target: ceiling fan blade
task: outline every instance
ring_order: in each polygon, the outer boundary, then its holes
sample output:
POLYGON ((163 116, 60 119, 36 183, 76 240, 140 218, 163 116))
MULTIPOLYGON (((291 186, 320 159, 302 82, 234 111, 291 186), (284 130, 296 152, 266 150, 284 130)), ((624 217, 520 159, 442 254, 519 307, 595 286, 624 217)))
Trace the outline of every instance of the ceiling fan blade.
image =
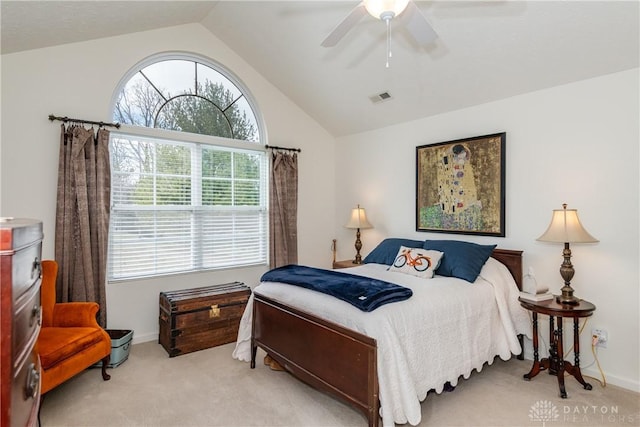
POLYGON ((436 40, 438 36, 420 10, 413 1, 410 1, 405 11, 399 17, 405 27, 418 44, 422 46, 428 45, 436 40))
POLYGON ((364 2, 362 2, 352 10, 335 28, 324 40, 320 45, 324 47, 333 47, 344 37, 349 30, 355 26, 358 22, 367 12, 364 5, 364 2))

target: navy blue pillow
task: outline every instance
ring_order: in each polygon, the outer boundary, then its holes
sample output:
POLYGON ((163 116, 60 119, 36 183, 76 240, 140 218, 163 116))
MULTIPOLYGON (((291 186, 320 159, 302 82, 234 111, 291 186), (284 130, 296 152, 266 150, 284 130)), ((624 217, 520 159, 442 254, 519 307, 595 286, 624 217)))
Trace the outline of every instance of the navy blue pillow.
POLYGON ((425 240, 423 249, 442 251, 444 255, 438 268, 435 272, 437 275, 455 277, 465 280, 472 283, 476 280, 483 266, 492 253, 496 245, 481 245, 469 242, 449 240, 425 240))
POLYGON ((363 263, 375 263, 388 265, 392 265, 398 253, 401 246, 412 248, 422 248, 425 241, 399 238, 388 238, 384 240, 364 258, 363 263))

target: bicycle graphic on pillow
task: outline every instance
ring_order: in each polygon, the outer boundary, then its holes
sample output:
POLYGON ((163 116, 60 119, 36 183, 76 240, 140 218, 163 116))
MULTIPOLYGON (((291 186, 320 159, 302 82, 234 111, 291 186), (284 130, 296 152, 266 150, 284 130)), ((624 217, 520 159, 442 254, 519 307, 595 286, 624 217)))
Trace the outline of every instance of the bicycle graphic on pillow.
POLYGON ((411 249, 404 249, 401 254, 397 256, 394 262, 394 267, 399 268, 403 267, 406 264, 411 267, 413 267, 416 271, 421 272, 425 271, 431 267, 432 263, 430 258, 419 253, 414 258, 411 254, 411 249))

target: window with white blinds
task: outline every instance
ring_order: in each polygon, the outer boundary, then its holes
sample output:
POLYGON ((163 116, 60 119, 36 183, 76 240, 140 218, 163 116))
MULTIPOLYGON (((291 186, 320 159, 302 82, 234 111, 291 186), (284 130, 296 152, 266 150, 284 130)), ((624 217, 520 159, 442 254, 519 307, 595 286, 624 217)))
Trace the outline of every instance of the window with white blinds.
POLYGON ((242 150, 187 142, 160 140, 112 132, 111 143, 111 157, 112 183, 109 258, 109 279, 114 280, 202 270, 265 264, 267 260, 266 157, 265 152, 242 150))
POLYGON ((267 184, 267 157, 261 137, 261 123, 250 94, 228 70, 208 59, 183 53, 164 53, 146 59, 129 71, 114 94, 113 119, 124 125, 120 131, 111 133, 110 148, 111 174, 111 203, 108 266, 108 280, 113 281, 177 273, 266 264, 268 239, 267 184))

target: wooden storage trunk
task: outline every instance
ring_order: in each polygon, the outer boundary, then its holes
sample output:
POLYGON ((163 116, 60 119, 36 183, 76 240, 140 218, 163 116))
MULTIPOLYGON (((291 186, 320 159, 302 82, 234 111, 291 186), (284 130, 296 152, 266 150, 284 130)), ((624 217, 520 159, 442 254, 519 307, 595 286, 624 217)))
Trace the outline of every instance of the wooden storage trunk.
POLYGON ((190 289, 174 291, 161 292, 159 298, 159 342, 172 357, 236 341, 240 321, 251 292, 249 287, 240 282, 229 283, 190 289))

